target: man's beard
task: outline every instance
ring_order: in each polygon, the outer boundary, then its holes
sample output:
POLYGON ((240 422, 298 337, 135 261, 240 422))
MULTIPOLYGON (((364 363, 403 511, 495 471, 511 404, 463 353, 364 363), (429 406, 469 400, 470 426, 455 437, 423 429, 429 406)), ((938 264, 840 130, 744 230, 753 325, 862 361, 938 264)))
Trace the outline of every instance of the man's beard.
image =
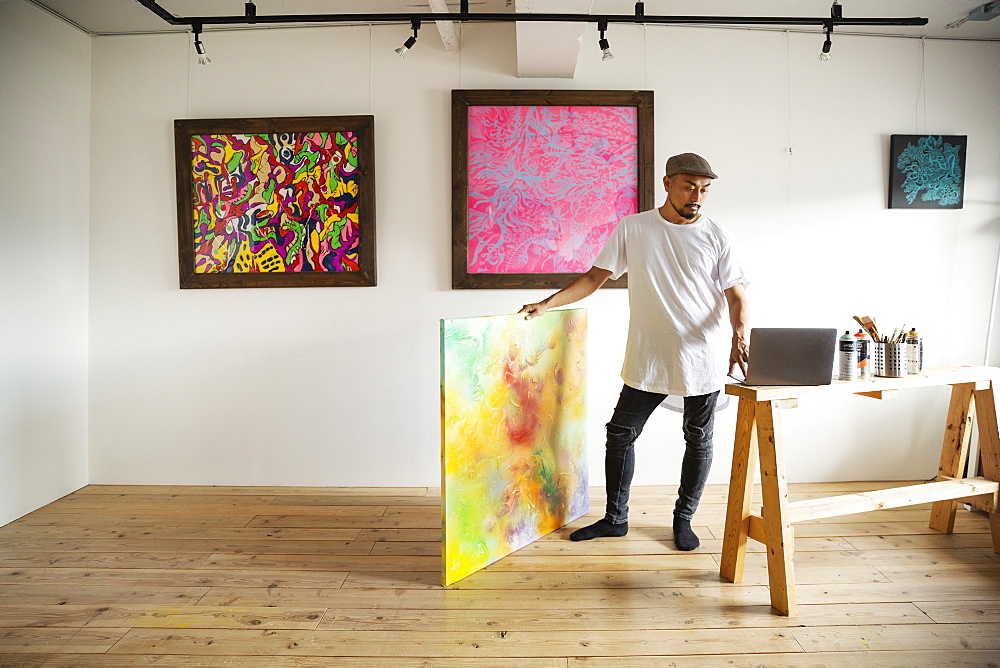
POLYGON ((686 207, 682 207, 682 209, 678 209, 676 206, 672 205, 678 215, 688 220, 693 220, 698 215, 698 211, 692 212, 687 212, 686 207))

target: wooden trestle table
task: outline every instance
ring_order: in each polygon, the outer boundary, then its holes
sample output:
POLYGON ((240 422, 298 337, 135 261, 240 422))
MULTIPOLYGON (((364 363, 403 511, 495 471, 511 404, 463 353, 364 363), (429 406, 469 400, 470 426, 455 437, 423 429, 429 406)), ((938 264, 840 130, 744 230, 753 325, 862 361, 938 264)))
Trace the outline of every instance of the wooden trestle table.
POLYGON ((794 522, 932 502, 929 525, 933 530, 952 533, 958 501, 965 501, 989 512, 993 549, 1000 554, 1000 505, 997 500, 1000 482, 1000 442, 993 386, 1000 381, 1000 368, 984 366, 960 366, 925 369, 921 373, 899 378, 878 377, 859 381, 837 381, 823 386, 754 386, 728 384, 725 393, 739 397, 734 450, 721 563, 721 577, 733 583, 742 581, 747 538, 765 544, 771 605, 781 614, 795 615, 796 603, 793 561, 794 522), (780 420, 780 409, 796 407, 798 400, 850 394, 857 394, 879 399, 889 398, 904 389, 952 385, 938 475, 934 482, 841 496, 790 502, 788 497, 780 420), (963 477, 974 412, 977 418, 983 477, 963 477), (751 514, 750 509, 758 452, 763 503, 760 516, 751 514))

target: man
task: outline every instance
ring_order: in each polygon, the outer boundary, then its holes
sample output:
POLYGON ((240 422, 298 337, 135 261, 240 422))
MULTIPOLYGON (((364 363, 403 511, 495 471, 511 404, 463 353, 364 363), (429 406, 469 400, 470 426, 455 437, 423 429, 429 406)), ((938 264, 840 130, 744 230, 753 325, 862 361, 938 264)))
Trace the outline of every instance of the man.
POLYGON ((606 517, 571 534, 572 541, 627 534, 628 500, 634 468, 634 443, 649 416, 668 395, 683 397, 683 431, 686 445, 673 521, 674 542, 679 550, 693 550, 701 543, 690 525, 711 466, 714 414, 723 379, 718 363, 721 351, 715 341, 724 331, 727 307, 732 334, 728 373, 738 365, 745 374, 747 358, 747 307, 744 273, 732 250, 727 231, 700 212, 712 182, 717 176, 703 157, 688 152, 668 158, 663 183, 668 197, 660 208, 625 217, 620 222, 589 271, 540 303, 526 304, 521 310, 527 320, 542 315, 549 309, 573 303, 595 292, 612 276, 616 278, 628 271, 630 316, 626 353, 622 371, 623 388, 607 430, 605 469, 607 490, 606 517))

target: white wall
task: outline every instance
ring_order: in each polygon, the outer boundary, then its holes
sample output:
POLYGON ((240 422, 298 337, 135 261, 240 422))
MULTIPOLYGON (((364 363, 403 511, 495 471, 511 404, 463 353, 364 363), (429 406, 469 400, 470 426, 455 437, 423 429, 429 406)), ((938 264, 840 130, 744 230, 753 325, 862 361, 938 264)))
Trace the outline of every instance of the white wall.
POLYGON ((87 483, 87 346, 90 107, 90 38, 25 2, 1 2, 0 7, 0 362, 0 526, 87 483))
MULTIPOLYGON (((205 33, 212 66, 196 66, 189 35, 95 38, 93 80, 90 360, 91 483, 351 485, 436 485, 439 479, 438 319, 511 312, 547 291, 454 291, 450 289, 450 90, 457 88, 653 89, 656 94, 656 165, 675 151, 703 152, 720 174, 707 212, 732 230, 752 277, 753 324, 853 327, 852 314, 869 314, 885 326, 912 322, 926 335, 929 365, 982 361, 1000 232, 1000 128, 997 123, 1000 44, 928 42, 925 50, 927 102, 921 97, 921 42, 914 40, 839 36, 831 63, 818 63, 820 35, 617 25, 611 40, 616 59, 601 63, 599 49, 585 47, 575 80, 515 78, 514 30, 510 25, 465 25, 459 55, 447 56, 429 28, 406 60, 391 53, 408 35, 408 26, 314 28, 205 33), (376 121, 379 286, 372 288, 229 290, 178 290, 172 122, 175 118, 374 114, 376 121), (966 209, 959 211, 890 211, 885 208, 889 134, 923 132, 969 135, 966 209)), ((858 397, 801 406, 785 415, 790 480, 904 479, 934 476, 946 407, 945 392, 929 388, 883 403, 858 397)), ((628 314, 624 291, 602 291, 582 304, 590 309, 590 417, 592 481, 603 482, 603 430, 621 386, 618 375, 628 314)), ((680 416, 661 412, 640 440, 638 484, 675 483, 680 473, 680 416)), ((727 481, 735 409, 719 416, 714 483, 727 481)))

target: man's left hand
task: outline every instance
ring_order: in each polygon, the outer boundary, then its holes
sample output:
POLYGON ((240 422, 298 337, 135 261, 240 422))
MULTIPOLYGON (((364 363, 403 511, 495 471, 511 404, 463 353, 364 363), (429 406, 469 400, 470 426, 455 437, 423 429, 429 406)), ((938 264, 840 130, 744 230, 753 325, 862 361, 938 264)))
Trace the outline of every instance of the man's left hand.
POLYGON ((742 372, 744 379, 746 376, 749 351, 745 337, 734 331, 730 356, 730 364, 728 373, 731 375, 736 367, 738 366, 742 372))

